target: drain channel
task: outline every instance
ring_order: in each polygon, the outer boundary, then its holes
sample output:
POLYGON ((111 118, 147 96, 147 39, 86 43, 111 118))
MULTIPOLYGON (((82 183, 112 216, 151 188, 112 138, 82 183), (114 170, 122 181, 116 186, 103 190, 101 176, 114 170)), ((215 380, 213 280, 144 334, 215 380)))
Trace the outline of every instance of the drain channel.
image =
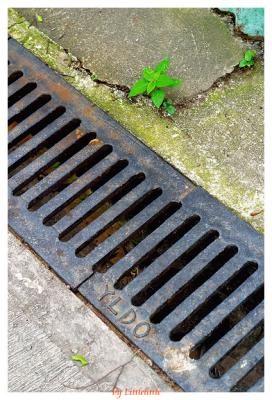
POLYGON ((263 349, 264 324, 263 319, 263 237, 247 224, 239 219, 202 189, 197 187, 135 138, 100 109, 90 103, 52 71, 11 38, 9 44, 8 110, 9 178, 9 224, 49 265, 73 290, 77 290, 178 384, 186 391, 262 391, 264 370, 263 349))
MULTIPOLYGON (((179 341, 188 333, 208 314, 226 298, 248 278, 252 274, 257 270, 257 264, 251 263, 247 263, 227 281, 215 291, 211 297, 210 297, 186 319, 170 332, 170 339, 174 341, 179 341)), ((251 310, 251 305, 254 306, 259 303, 257 294, 261 297, 261 292, 257 292, 249 298, 249 305, 247 304, 246 310, 251 310), (253 296, 256 295, 257 299, 253 296)), ((244 306, 240 305, 237 312, 234 312, 235 316, 243 315, 244 306)), ((229 326, 229 320, 235 320, 235 317, 228 317, 226 324, 222 323, 227 330, 229 326)), ((207 342, 204 343, 203 348, 209 349, 207 342)), ((212 337, 216 336, 217 332, 222 330, 221 326, 212 337)), ((203 354, 202 348, 199 352, 199 353, 203 354)), ((263 298, 259 298, 259 302, 263 300, 263 298)), ((218 340, 218 336, 214 342, 218 340)))
POLYGON ((263 338, 264 334, 264 322, 263 320, 258 324, 235 346, 225 355, 215 365, 210 368, 210 376, 217 379, 221 377, 225 373, 243 356, 259 341, 263 338))

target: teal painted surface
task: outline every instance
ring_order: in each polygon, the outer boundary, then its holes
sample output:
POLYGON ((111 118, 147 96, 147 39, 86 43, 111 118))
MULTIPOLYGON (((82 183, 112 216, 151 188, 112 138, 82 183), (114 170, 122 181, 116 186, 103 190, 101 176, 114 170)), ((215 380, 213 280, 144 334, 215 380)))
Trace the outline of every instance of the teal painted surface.
POLYGON ((221 10, 231 12, 235 14, 236 18, 236 26, 240 28, 242 32, 243 32, 251 36, 264 36, 264 8, 221 8, 221 10))

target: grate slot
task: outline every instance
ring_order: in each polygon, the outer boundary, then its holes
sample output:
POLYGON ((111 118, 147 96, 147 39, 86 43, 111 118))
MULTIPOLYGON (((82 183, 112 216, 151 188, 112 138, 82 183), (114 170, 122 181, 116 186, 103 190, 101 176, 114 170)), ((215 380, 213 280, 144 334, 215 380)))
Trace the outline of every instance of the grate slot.
MULTIPOLYGON (((39 215, 42 221, 47 217, 53 213, 56 213, 63 208, 69 203, 71 199, 77 197, 81 193, 87 190, 90 195, 88 188, 91 183, 97 181, 107 170, 115 165, 119 161, 126 163, 126 160, 120 160, 115 152, 110 152, 106 157, 101 160, 93 167, 87 171, 73 184, 62 191, 61 195, 57 196, 44 205, 39 209, 39 215)), ((73 218, 76 211, 77 207, 76 207, 73 212, 69 213, 69 215, 62 217, 65 219, 70 220, 69 227, 73 222, 73 218)), ((54 225, 56 225, 57 232, 61 232, 61 229, 59 229, 59 225, 61 225, 62 218, 54 225)), ((92 149, 92 152, 96 152, 95 151, 96 146, 92 146, 92 140, 88 145, 86 149, 87 153, 89 145, 92 149)), ((78 207, 81 205, 78 203, 78 207)))
MULTIPOLYGON (((100 218, 98 218, 93 222, 85 228, 79 232, 70 240, 70 244, 76 249, 82 245, 88 240, 92 237, 99 233, 104 227, 109 225, 117 218, 121 215, 130 207, 141 198, 151 191, 155 189, 161 189, 153 185, 149 184, 149 181, 145 181, 140 184, 132 191, 126 195, 117 202, 105 212, 103 214, 100 218)), ((153 205, 147 207, 147 210, 155 204, 156 206, 157 200, 151 203, 153 205)), ((118 232, 113 236, 115 239, 115 245, 117 240, 118 232)), ((98 248, 100 249, 99 253, 104 252, 102 251, 103 245, 98 248)), ((93 259, 95 251, 92 254, 92 259, 93 259)), ((129 226, 129 222, 126 225, 127 228, 129 226)), ((109 241, 113 240, 110 237, 108 240, 109 241)), ((122 228, 120 230, 122 233, 122 228)))
MULTIPOLYGON (((37 134, 65 113, 65 107, 61 106, 60 106, 56 108, 51 112, 28 129, 24 131, 19 135, 14 138, 12 142, 9 143, 9 151, 13 151, 18 147, 24 144, 29 140, 30 140, 37 134)), ((10 157, 12 163, 13 159, 14 158, 10 157)), ((37 116, 39 115, 38 113, 37 116)))
MULTIPOLYGON (((28 79, 24 76, 23 75, 20 79, 9 85, 8 86, 8 99, 24 88, 24 87, 30 83, 32 84, 36 84, 35 83, 32 79, 30 80, 28 79)), ((37 83, 36 86, 37 88, 37 83)))
MULTIPOLYGON (((28 83, 24 86, 15 92, 16 93, 9 94, 8 101, 8 107, 10 107, 21 99, 36 88, 37 86, 38 85, 34 82, 29 82, 31 83, 28 83)), ((16 84, 16 83, 12 85, 12 86, 16 84)))
MULTIPOLYGON (((58 182, 63 179, 69 178, 69 174, 74 174, 74 169, 92 157, 96 160, 96 158, 100 153, 102 145, 96 146, 92 146, 88 140, 93 135, 92 132, 84 133, 81 131, 81 136, 78 140, 77 132, 78 128, 67 137, 67 140, 68 148, 62 148, 63 142, 60 142, 56 152, 54 147, 49 150, 49 158, 46 152, 42 157, 41 155, 42 167, 47 166, 49 162, 50 162, 57 157, 64 157, 66 160, 67 152, 69 150, 67 160, 58 166, 54 171, 39 182, 32 188, 28 192, 23 194, 22 196, 25 202, 29 203, 37 197, 42 196, 50 191, 51 186, 58 185, 58 182), (98 152, 98 155, 94 154, 98 152)), ((35 166, 34 175, 40 170, 38 162, 34 161, 35 166)), ((107 150, 111 153, 112 149, 111 148, 107 150)), ((75 177, 70 180, 72 182, 75 177)), ((105 151, 107 151, 106 147, 105 151)))
POLYGON ((214 365, 210 368, 209 373, 211 377, 217 379, 224 375, 227 371, 257 343, 264 337, 264 321, 262 320, 246 335, 233 347, 214 365))
POLYGON ((10 130, 18 125, 16 121, 16 116, 22 111, 30 104, 34 102, 39 97, 43 95, 48 94, 40 90, 39 91, 38 87, 32 91, 25 96, 13 105, 12 106, 8 108, 8 116, 9 130, 10 130))
POLYGON ((103 229, 89 239, 79 247, 76 250, 75 254, 79 257, 84 257, 93 250, 105 240, 116 232, 125 224, 140 212, 162 194, 162 190, 159 188, 150 191, 146 193, 136 201, 129 207, 119 215, 111 221, 111 223, 103 227, 103 229))
MULTIPOLYGON (((9 169, 9 178, 13 176, 17 173, 40 157, 45 153, 52 147, 76 129, 80 124, 80 120, 75 119, 70 121, 58 130, 54 132, 48 137, 43 141, 32 143, 32 146, 28 146, 27 150, 25 152, 25 155, 21 157, 18 161, 11 165, 9 169), (27 151, 31 147, 33 148, 27 151)), ((51 172, 55 169, 51 166, 58 162, 63 163, 67 159, 73 155, 73 151, 78 151, 78 145, 80 149, 82 145, 86 145, 86 141, 92 137, 92 133, 88 133, 86 137, 78 142, 77 147, 75 144, 76 150, 72 147, 67 149, 57 158, 52 162, 47 164, 44 168, 39 170, 39 175, 38 173, 34 174, 25 181, 21 182, 13 191, 13 194, 17 196, 23 194, 31 187, 36 183, 41 180, 51 172)))
MULTIPOLYGON (((211 332, 200 341, 191 349, 189 354, 190 358, 196 359, 200 359, 203 355, 207 351, 241 320, 252 310, 264 299, 264 288, 262 284, 261 286, 256 289, 244 300, 215 327, 211 332)), ((174 330, 173 329, 170 335, 172 340, 180 340, 186 333, 192 329, 191 326, 186 326, 186 320, 174 330), (180 327, 183 327, 183 330, 181 331, 180 327)), ((196 325, 200 320, 199 318, 204 319, 207 305, 206 301, 201 307, 195 311, 194 315, 191 315, 191 324, 196 325), (204 310, 203 314, 200 313, 204 310)), ((242 284, 236 284, 238 288, 242 284)), ((210 297, 208 301, 211 299, 210 297)))
MULTIPOLYGON (((140 173, 136 175, 131 177, 130 179, 107 196, 100 202, 96 206, 92 208, 81 218, 62 232, 59 236, 60 241, 67 241, 69 240, 84 228, 94 221, 99 217, 113 205, 137 186, 144 181, 145 177, 144 173, 140 173)), ((91 189, 93 193, 100 188, 106 183, 105 179, 103 179, 100 185, 91 189)))
POLYGON ((19 78, 23 76, 23 72, 19 70, 17 71, 15 71, 10 74, 8 78, 8 85, 12 84, 13 83, 19 79, 19 78))
MULTIPOLYGON (((262 301, 251 311, 245 316, 217 342, 207 351, 203 354, 200 354, 200 358, 196 358, 197 362, 207 366, 209 371, 215 365, 228 354, 227 353, 237 346, 243 337, 247 336, 254 327, 261 323, 264 317, 263 309, 264 307, 264 302, 262 301)), ((213 324, 209 324, 210 317, 212 320, 212 315, 202 321, 199 326, 201 329, 201 325, 207 324, 209 329, 203 330, 202 329, 201 334, 193 336, 193 332, 186 337, 189 347, 191 350, 205 337, 209 335, 213 328, 219 325, 224 317, 227 316, 230 310, 224 313, 213 324), (193 337, 192 341, 189 340, 193 337)), ((239 304, 239 302, 231 309, 233 310, 239 304)), ((228 369, 225 373, 227 377, 229 373, 228 369)), ((223 303, 220 310, 224 310, 223 303)), ((241 302, 245 299, 243 296, 241 302)), ((236 361, 240 363, 240 360, 236 361)), ((246 354, 245 358, 247 358, 246 354)))
MULTIPOLYGON (((61 220, 57 222, 56 227, 57 231, 60 232, 60 236, 65 235, 84 220, 85 218, 88 219, 88 215, 93 213, 96 209, 100 207, 105 200, 114 192, 125 185, 128 179, 132 178, 135 174, 139 173, 141 174, 140 170, 135 169, 133 165, 130 162, 127 167, 108 182, 94 192, 90 198, 78 205, 70 216, 64 216, 61 220)), ((119 200, 120 200, 127 195, 125 193, 119 200)), ((48 211, 44 215, 45 218, 48 214, 48 211)), ((144 178, 139 184, 145 180, 145 175, 144 178)), ((112 203, 113 207, 116 202, 112 203)), ((82 231, 80 228, 78 232, 82 231)), ((134 187, 137 188, 138 184, 134 187)), ((130 191, 127 194, 129 195, 130 191)))
POLYGON ((145 223, 136 230, 130 235, 124 241, 113 249, 102 259, 93 266, 93 270, 101 273, 105 273, 108 269, 114 265, 120 260, 135 247, 140 243, 158 227, 164 222, 179 209, 181 203, 169 203, 153 216, 145 223))
MULTIPOLYGON (((153 262, 162 254, 167 251, 170 247, 180 239, 196 225, 200 221, 200 217, 197 215, 193 215, 188 218, 177 228, 160 241, 155 247, 146 254, 131 267, 115 282, 114 287, 115 289, 122 290, 126 286, 136 277, 140 275, 142 271, 146 268, 153 262)), ((136 305, 133 298, 132 303, 134 305, 136 305)))
POLYGON ((188 297, 202 285, 212 276, 218 271, 232 258, 237 254, 238 250, 237 246, 229 245, 220 253, 215 257, 200 271, 190 280, 183 286, 169 299, 160 306, 150 317, 150 321, 155 324, 159 323, 168 315, 182 302, 188 297))
POLYGON ((88 184, 84 186, 84 188, 80 190, 60 207, 48 216, 44 218, 43 223, 48 226, 52 226, 53 225, 70 212, 79 204, 86 199, 102 186, 109 180, 125 168, 128 164, 128 160, 118 160, 115 164, 111 166, 104 172, 94 179, 88 184))
POLYGON ((35 100, 31 102, 26 106, 18 113, 13 116, 13 117, 9 118, 8 125, 13 127, 11 128, 14 128, 18 124, 24 120, 51 100, 51 96, 47 94, 43 94, 38 97, 37 97, 35 93, 35 100))
MULTIPOLYGON (((248 387, 247 392, 264 392, 264 377, 262 377, 258 379, 255 383, 250 386, 252 382, 251 381, 249 385, 246 385, 250 387, 249 388, 248 387)), ((255 382, 255 379, 254 380, 255 382)))
MULTIPOLYGON (((247 262, 241 269, 236 272, 222 285, 203 303, 190 315, 182 322, 173 329, 170 334, 170 339, 174 341, 179 341, 187 334, 207 315, 228 297, 232 293, 248 279, 253 273, 257 271, 258 264, 251 262, 247 262)), ((190 353, 190 358, 196 358, 198 353, 203 355, 203 350, 200 343, 190 353), (195 354, 195 357, 192 355, 195 354)), ((218 339, 212 340, 213 336, 209 336, 209 342, 205 342, 204 348, 209 350, 209 344, 212 346, 218 339)), ((262 301, 262 292, 260 288, 256 292, 260 297, 260 301, 262 301)), ((251 302, 252 296, 249 296, 249 305, 251 302)), ((244 307, 240 305, 237 309, 240 310, 240 307, 244 307)), ((248 313, 250 310, 248 308, 248 313)))
POLYGON ((219 237, 219 233, 215 230, 211 230, 206 233, 200 238, 191 246, 177 259, 171 264, 160 274, 155 278, 138 293, 132 299, 133 305, 141 305, 150 297, 172 278, 182 269, 215 240, 219 237))
MULTIPOLYGON (((22 121, 18 124, 15 122, 9 126, 9 130, 8 141, 9 149, 14 144, 12 143, 20 140, 22 134, 28 131, 34 126, 38 123, 47 115, 51 113, 57 106, 56 104, 52 104, 52 100, 51 100, 33 113, 33 114, 26 119, 22 121)), ((31 93, 37 100, 38 95, 36 91, 31 93)), ((26 101, 23 108, 25 108, 28 104, 26 101)), ((22 105, 22 99, 18 104, 22 105)), ((11 164, 9 160, 9 165, 11 164)), ((15 106, 11 107, 14 108, 15 106)))
MULTIPOLYGON (((42 205, 46 203, 53 198, 59 193, 74 182, 89 169, 91 168, 101 160, 107 156, 112 151, 112 147, 109 145, 104 145, 97 150, 67 173, 63 177, 59 179, 55 183, 51 185, 29 202, 28 207, 28 211, 35 211, 39 209, 42 205)), ((56 172, 58 171, 53 171, 52 175, 56 172)), ((44 182, 47 179, 43 179, 44 182)), ((65 162, 64 167, 66 166, 65 162)))
MULTIPOLYGON (((247 352, 246 356, 243 357, 228 371, 219 379, 215 379, 211 378, 210 379, 217 383, 218 382, 224 385, 228 385, 232 392, 233 387, 237 387, 237 383, 240 387, 239 382, 244 381, 250 371, 262 360, 263 356, 264 339, 262 339, 256 343, 254 347, 247 352)), ((263 370, 259 371, 259 375, 255 377, 255 380, 253 375, 251 375, 250 382, 248 382, 248 386, 246 385, 244 386, 244 390, 248 390, 252 385, 254 385, 257 380, 263 376, 263 370)))
MULTIPOLYGON (((31 180, 33 176, 38 175, 45 168, 47 168, 48 164, 52 163, 54 164, 63 153, 67 151, 70 151, 70 147, 83 137, 86 133, 82 131, 82 134, 80 138, 78 138, 77 133, 77 128, 51 147, 51 148, 34 160, 29 164, 23 168, 18 172, 9 180, 9 184, 12 189, 13 190, 19 187, 23 186, 28 183, 29 179, 31 180)), ((46 128, 45 132, 48 134, 44 136, 44 132, 40 136, 38 142, 35 137, 32 141, 37 146, 45 140, 49 139, 52 134, 52 129, 46 128)), ((53 131, 53 134, 57 129, 59 125, 60 128, 64 125, 69 121, 70 116, 65 114, 65 116, 60 118, 53 131)), ((92 134, 91 138, 97 136, 92 132, 88 132, 88 134, 92 134)), ((31 148, 35 149, 35 146, 31 147, 31 148)), ((23 154, 27 154, 26 150, 23 154)))
POLYGON ((257 383, 258 380, 264 376, 264 357, 262 357, 262 359, 235 385, 231 390, 233 392, 244 392, 248 391, 249 388, 257 383))
MULTIPOLYGON (((193 244, 195 243, 198 238, 207 232, 207 226, 201 217, 201 221, 198 223, 180 239, 153 261, 147 268, 142 271, 140 279, 136 279, 130 282, 123 290, 123 294, 128 293, 130 300, 149 283, 161 273, 193 244)), ((115 266, 114 271, 111 271, 111 280, 115 282, 127 271, 135 264, 146 254, 161 241, 162 237, 166 237, 182 223, 193 215, 198 215, 187 211, 183 205, 182 208, 167 221, 167 223, 158 228, 144 243, 136 247, 128 256, 115 266)), ((178 282, 180 279, 180 275, 184 275, 185 281, 192 274, 195 269, 191 263, 183 269, 171 280, 160 290, 149 299, 145 305, 149 310, 158 308, 153 305, 157 304, 161 304, 170 297, 170 293, 174 294, 179 288, 178 282), (185 272, 188 268, 188 273, 185 272)), ((206 252, 213 253, 218 254, 219 250, 218 241, 215 241, 195 259, 195 264, 202 258, 206 259, 206 252)), ((208 261, 213 257, 209 256, 208 261)), ((184 280, 181 277, 181 282, 184 280)))

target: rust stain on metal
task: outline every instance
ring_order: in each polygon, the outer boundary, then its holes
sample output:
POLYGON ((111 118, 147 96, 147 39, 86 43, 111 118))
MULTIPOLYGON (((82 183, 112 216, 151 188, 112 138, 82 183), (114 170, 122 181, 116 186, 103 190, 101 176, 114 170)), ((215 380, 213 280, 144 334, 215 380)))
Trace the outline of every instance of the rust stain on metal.
POLYGON ((67 102, 73 103, 74 99, 73 93, 67 89, 67 88, 62 85, 57 84, 55 81, 51 80, 50 79, 47 83, 47 86, 50 91, 67 102))

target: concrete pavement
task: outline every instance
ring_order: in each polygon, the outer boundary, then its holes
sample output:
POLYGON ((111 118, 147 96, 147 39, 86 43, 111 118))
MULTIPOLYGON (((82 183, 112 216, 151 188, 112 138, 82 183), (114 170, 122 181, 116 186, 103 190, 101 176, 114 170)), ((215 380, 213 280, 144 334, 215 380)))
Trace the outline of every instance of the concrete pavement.
POLYGON ((8 236, 9 256, 9 299, 8 306, 9 328, 9 350, 8 387, 11 392, 53 392, 57 391, 77 392, 86 391, 111 392, 114 385, 122 390, 127 388, 160 390, 162 392, 174 391, 165 381, 125 343, 80 299, 68 289, 64 283, 52 272, 28 249, 10 232, 8 236), (77 362, 69 360, 73 354, 79 354, 85 356, 89 361, 89 365, 81 368, 77 362))

